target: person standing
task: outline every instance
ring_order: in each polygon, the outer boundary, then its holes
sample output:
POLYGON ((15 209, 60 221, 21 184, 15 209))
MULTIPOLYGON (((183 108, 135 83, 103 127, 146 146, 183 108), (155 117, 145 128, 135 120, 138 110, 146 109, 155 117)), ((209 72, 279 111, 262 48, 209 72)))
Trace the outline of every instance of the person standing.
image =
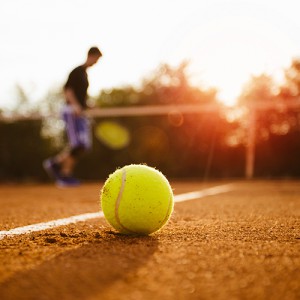
POLYGON ((88 107, 87 102, 87 92, 89 84, 87 72, 87 69, 95 65, 102 56, 102 54, 98 47, 93 47, 89 49, 85 62, 81 65, 72 70, 64 86, 65 105, 63 107, 62 114, 68 139, 68 147, 55 156, 47 159, 43 162, 43 166, 47 173, 55 180, 57 185, 63 187, 79 185, 79 180, 73 177, 74 168, 80 156, 85 152, 91 148, 91 141, 90 126, 88 118, 85 115, 85 111, 88 107))

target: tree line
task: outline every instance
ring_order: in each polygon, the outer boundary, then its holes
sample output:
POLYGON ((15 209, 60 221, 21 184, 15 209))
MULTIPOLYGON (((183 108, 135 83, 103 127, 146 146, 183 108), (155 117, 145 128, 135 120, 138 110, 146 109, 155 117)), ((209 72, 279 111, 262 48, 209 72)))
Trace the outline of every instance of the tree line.
MULTIPOLYGON (((76 170, 78 176, 87 180, 103 179, 116 168, 131 163, 144 163, 158 168, 171 178, 196 178, 204 180, 215 178, 243 177, 245 170, 245 153, 248 139, 249 110, 253 105, 268 104, 270 109, 255 109, 256 131, 256 144, 255 177, 268 177, 299 176, 300 122, 299 109, 288 107, 284 103, 298 103, 300 91, 300 60, 294 59, 285 71, 285 81, 279 84, 269 75, 265 74, 251 77, 237 100, 245 109, 239 107, 229 110, 218 110, 210 112, 199 112, 184 114, 169 114, 157 116, 98 118, 94 120, 95 126, 106 120, 113 121, 123 126, 129 132, 130 142, 122 148, 114 149, 102 142, 94 135, 94 143, 92 151, 81 160, 76 170), (281 109, 276 108, 278 103, 283 104, 281 109)), ((49 117, 41 119, 26 118, 18 121, 0 121, 0 180, 31 180, 46 181, 47 177, 42 168, 42 161, 57 151, 64 144, 63 126, 57 115, 63 99, 60 89, 50 91, 46 98, 33 105, 29 103, 30 97, 18 86, 19 100, 15 110, 9 112, 10 116, 32 117, 38 113, 49 117)), ((152 73, 147 75, 138 86, 126 86, 103 90, 95 97, 90 100, 91 104, 97 107, 118 107, 177 104, 219 104, 217 88, 206 88, 192 85, 188 73, 188 64, 183 63, 175 67, 164 64, 160 66, 152 73)), ((7 112, 1 110, 0 117, 7 116, 7 112)))

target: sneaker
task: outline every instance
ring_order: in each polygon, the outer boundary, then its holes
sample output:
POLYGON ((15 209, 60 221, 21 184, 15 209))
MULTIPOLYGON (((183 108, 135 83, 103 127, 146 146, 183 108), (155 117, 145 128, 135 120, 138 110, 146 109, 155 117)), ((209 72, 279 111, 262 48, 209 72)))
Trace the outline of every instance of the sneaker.
POLYGON ((59 164, 55 163, 52 158, 48 159, 43 162, 43 166, 45 170, 49 176, 50 177, 57 180, 61 178, 60 169, 60 168, 59 164))
POLYGON ((61 177, 56 180, 56 185, 59 187, 75 187, 80 185, 80 181, 78 179, 71 177, 61 177))

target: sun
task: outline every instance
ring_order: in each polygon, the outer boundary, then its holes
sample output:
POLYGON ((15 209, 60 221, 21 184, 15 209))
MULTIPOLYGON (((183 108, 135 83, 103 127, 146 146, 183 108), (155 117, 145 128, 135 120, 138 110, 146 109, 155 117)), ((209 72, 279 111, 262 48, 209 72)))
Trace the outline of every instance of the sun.
POLYGON ((190 71, 193 83, 202 86, 215 87, 218 91, 218 98, 220 102, 227 106, 234 106, 237 102, 239 96, 245 84, 250 80, 251 76, 264 73, 276 76, 288 65, 291 57, 291 50, 295 48, 286 32, 262 19, 251 16, 244 15, 239 17, 233 16, 228 16, 218 19, 213 19, 209 20, 205 23, 197 24, 186 33, 176 53, 177 57, 185 57, 190 63, 190 71))
POLYGON ((268 73, 275 75, 276 71, 281 68, 280 63, 284 65, 289 57, 287 48, 290 43, 286 39, 284 35, 280 36, 278 30, 268 26, 262 22, 238 18, 234 19, 228 19, 209 29, 210 34, 203 39, 197 50, 198 55, 194 54, 194 71, 199 70, 199 75, 203 77, 208 82, 217 87, 219 91, 219 99, 226 105, 234 105, 245 83, 249 80, 252 75, 257 75, 263 73, 268 73))

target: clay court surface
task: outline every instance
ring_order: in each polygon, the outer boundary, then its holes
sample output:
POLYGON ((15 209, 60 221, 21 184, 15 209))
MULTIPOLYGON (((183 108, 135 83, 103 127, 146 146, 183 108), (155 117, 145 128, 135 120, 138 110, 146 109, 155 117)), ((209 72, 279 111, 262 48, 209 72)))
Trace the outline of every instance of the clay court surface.
MULTIPOLYGON (((113 231, 103 218, 97 218, 51 229, 8 237, 0 238, 0 299, 135 299, 300 299, 300 181, 277 180, 273 181, 197 182, 172 182, 175 195, 202 190, 212 187, 232 183, 230 191, 175 204, 175 210, 169 223, 160 231, 149 236, 122 236, 113 231)), ((51 185, 0 185, 0 231, 6 231, 11 229, 86 213, 99 211, 99 192, 103 183, 87 183, 77 188, 61 189, 51 185)))

